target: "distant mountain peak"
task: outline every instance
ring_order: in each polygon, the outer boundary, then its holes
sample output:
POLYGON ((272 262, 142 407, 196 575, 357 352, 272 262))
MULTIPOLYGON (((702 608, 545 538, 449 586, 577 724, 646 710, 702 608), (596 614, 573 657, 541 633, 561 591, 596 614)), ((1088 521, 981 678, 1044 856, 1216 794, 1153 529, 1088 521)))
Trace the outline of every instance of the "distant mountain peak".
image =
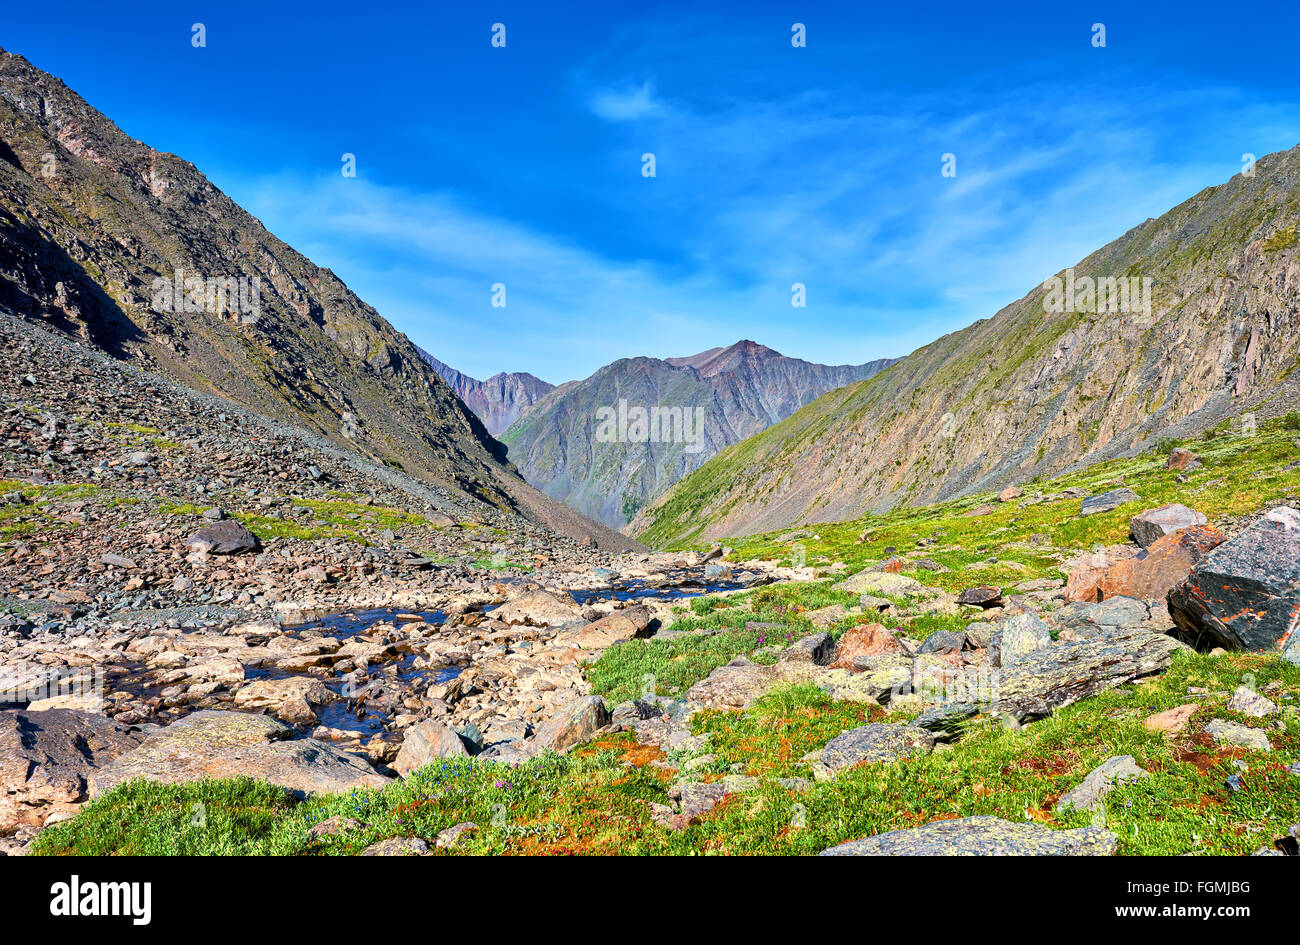
POLYGON ((498 436, 533 407, 535 403, 555 387, 527 372, 506 373, 499 372, 486 380, 481 381, 452 368, 417 346, 416 350, 427 365, 446 381, 465 404, 480 418, 491 435, 498 436))

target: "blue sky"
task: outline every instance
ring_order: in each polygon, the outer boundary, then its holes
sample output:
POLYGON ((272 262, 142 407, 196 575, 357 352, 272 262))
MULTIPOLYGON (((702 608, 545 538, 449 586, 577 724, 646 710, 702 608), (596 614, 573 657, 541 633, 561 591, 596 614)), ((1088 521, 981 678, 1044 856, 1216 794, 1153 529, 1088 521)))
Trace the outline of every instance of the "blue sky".
POLYGON ((0 45, 61 78, 134 137, 189 159, 276 235, 335 272, 417 344, 472 376, 524 369, 553 382, 579 377, 618 357, 683 355, 748 337, 807 360, 846 364, 902 354, 993 312, 1124 231, 1241 170, 1242 153, 1264 154, 1300 143, 1299 4, 1262 2, 1239 9, 1219 3, 765 3, 495 3, 445 9, 429 4, 215 2, 10 4, 0 25, 0 45), (789 304, 794 282, 807 285, 807 308, 789 304), (507 285, 507 307, 491 307, 491 285, 507 285), (806 24, 807 48, 790 46, 794 22, 806 24), (357 155, 357 178, 340 174, 344 152, 357 155), (190 45, 195 22, 207 26, 207 48, 190 45), (490 46, 495 22, 506 24, 506 48, 490 46), (645 151, 656 154, 656 178, 640 174, 645 151), (943 154, 956 155, 956 178, 940 175, 943 154), (1106 26, 1106 48, 1092 46, 1092 24, 1106 26))

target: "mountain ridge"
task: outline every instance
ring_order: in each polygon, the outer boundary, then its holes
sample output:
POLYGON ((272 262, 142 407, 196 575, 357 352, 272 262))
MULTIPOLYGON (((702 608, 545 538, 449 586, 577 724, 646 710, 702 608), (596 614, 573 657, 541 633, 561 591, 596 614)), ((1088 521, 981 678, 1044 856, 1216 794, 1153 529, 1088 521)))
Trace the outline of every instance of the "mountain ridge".
POLYGON ((1298 147, 1261 158, 1253 175, 1203 189, 1158 218, 1145 221, 1053 278, 1065 285, 1084 279, 1150 279, 1150 313, 1099 309, 1047 311, 1054 287, 1047 280, 995 314, 925 345, 874 377, 829 394, 749 440, 729 447, 643 509, 627 530, 659 545, 859 517, 903 504, 915 505, 996 488, 1139 450, 1159 436, 1189 435, 1251 410, 1268 417, 1296 403, 1294 369, 1300 344, 1300 264, 1296 252, 1296 224, 1300 214, 1300 151, 1298 147))
POLYGON ((442 362, 417 345, 421 357, 452 389, 457 395, 483 422, 489 434, 498 436, 523 415, 543 396, 556 387, 527 372, 499 372, 484 380, 478 380, 442 362))

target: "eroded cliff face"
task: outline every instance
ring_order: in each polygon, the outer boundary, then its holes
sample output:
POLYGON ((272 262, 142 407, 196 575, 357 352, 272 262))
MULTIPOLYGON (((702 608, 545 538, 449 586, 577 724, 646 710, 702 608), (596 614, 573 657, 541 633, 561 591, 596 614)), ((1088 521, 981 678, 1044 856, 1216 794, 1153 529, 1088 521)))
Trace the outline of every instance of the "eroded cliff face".
POLYGON ((1063 288, 1071 277, 1080 296, 1084 278, 1139 279, 1126 311, 1109 311, 1080 297, 1055 312, 1050 287, 1039 286, 996 314, 914 352, 874 378, 827 395, 772 429, 724 451, 641 512, 628 531, 656 541, 757 532, 797 523, 848 519, 901 503, 919 503, 1001 486, 1139 449, 1161 435, 1185 435, 1252 412, 1262 418, 1284 412, 1295 403, 1300 272, 1295 233, 1300 199, 1299 147, 1261 160, 1253 178, 1238 177, 1196 195, 1158 219, 1149 220, 1059 275, 1063 288), (1150 314, 1139 304, 1144 279, 1149 279, 1150 314))
POLYGON ((614 527, 622 526, 647 502, 723 448, 762 431, 829 390, 872 375, 890 362, 886 360, 863 365, 825 366, 790 358, 750 340, 683 358, 659 359, 640 357, 613 362, 583 381, 567 383, 549 393, 503 435, 511 459, 530 483, 586 515, 614 527), (610 439, 601 435, 601 410, 623 415, 639 409, 673 412, 665 424, 682 435, 639 440, 635 433, 610 439))

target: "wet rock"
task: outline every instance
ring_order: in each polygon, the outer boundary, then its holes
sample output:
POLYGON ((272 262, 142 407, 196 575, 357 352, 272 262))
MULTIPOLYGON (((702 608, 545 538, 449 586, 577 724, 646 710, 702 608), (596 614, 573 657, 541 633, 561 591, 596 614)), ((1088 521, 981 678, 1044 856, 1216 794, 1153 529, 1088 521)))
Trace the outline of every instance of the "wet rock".
POLYGON ((1149 774, 1138 766, 1131 755, 1112 757, 1090 772, 1079 785, 1062 796, 1056 805, 1056 811, 1079 810, 1095 810, 1103 806, 1103 800, 1116 786, 1131 783, 1149 774))
POLYGON ((1130 520, 1130 533, 1137 544, 1144 548, 1150 547, 1157 539, 1183 528, 1207 525, 1207 518, 1201 513, 1181 504, 1173 503, 1140 513, 1130 520))
POLYGON ((356 787, 381 787, 390 781, 354 755, 346 754, 313 739, 290 740, 294 730, 267 716, 235 711, 201 710, 147 735, 139 745, 123 753, 91 775, 91 796, 96 796, 131 778, 142 777, 162 783, 181 783, 204 778, 252 777, 276 783, 299 795, 346 792, 356 787))
POLYGON ((893 831, 832 847, 822 852, 822 856, 888 856, 911 855, 928 856, 981 855, 1004 856, 1112 856, 1117 848, 1117 836, 1101 828, 1089 827, 1072 830, 1056 830, 1033 824, 1012 822, 989 816, 975 816, 960 819, 936 821, 917 828, 893 831))
POLYGON ((1168 593, 1168 607, 1180 630, 1193 639, 1206 638, 1229 649, 1242 649, 1256 652, 1277 651, 1292 662, 1300 663, 1300 633, 1295 633, 1295 615, 1300 606, 1300 512, 1283 506, 1266 514, 1242 533, 1213 549, 1195 567, 1187 578, 1168 593))
POLYGON ((190 537, 187 543, 191 551, 220 555, 235 555, 256 551, 260 546, 258 539, 239 522, 233 518, 197 529, 190 537))
POLYGON ((0 711, 0 832, 7 832, 21 825, 41 826, 50 816, 70 814, 89 797, 89 780, 94 772, 138 745, 143 737, 140 733, 101 716, 63 709, 45 711, 0 711))
POLYGON ((1128 502, 1140 501, 1140 496, 1131 489, 1127 488, 1120 488, 1101 493, 1084 499, 1081 505, 1080 516, 1088 516, 1112 510, 1128 502))
POLYGON ((411 772, 443 758, 468 756, 469 752, 459 734, 449 726, 441 722, 430 720, 418 724, 406 730, 400 749, 392 768, 404 777, 411 772))

